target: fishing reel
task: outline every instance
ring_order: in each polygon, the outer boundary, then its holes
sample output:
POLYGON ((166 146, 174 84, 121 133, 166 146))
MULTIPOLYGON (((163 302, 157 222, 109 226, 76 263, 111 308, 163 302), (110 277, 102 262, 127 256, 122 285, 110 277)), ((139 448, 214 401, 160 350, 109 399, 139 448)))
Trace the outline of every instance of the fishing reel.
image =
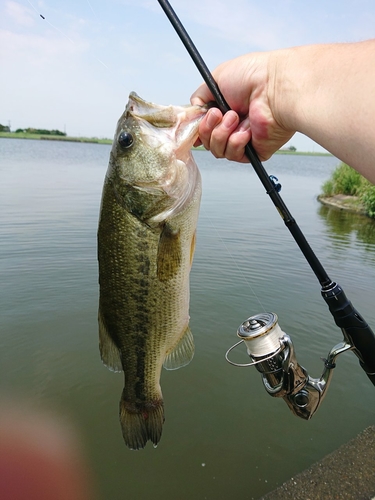
POLYGON ((264 387, 271 396, 283 398, 290 409, 296 416, 309 420, 317 410, 323 400, 331 380, 337 355, 354 348, 349 342, 343 341, 332 348, 324 362, 324 371, 319 379, 310 377, 305 369, 297 361, 293 344, 291 337, 282 331, 278 323, 278 316, 274 313, 262 313, 250 317, 238 327, 237 334, 241 340, 231 347, 225 355, 227 361, 234 366, 255 366, 260 373, 264 387), (246 346, 247 352, 252 362, 245 364, 239 364, 230 360, 228 356, 230 352, 242 343, 246 346))
POLYGON ((324 362, 324 368, 321 377, 317 379, 310 377, 305 369, 297 361, 291 338, 279 328, 277 315, 273 313, 262 313, 248 318, 238 329, 237 334, 241 340, 229 349, 225 356, 229 363, 236 366, 254 366, 261 374, 263 384, 267 392, 274 397, 282 397, 295 415, 307 420, 311 418, 323 400, 331 380, 337 356, 342 353, 350 350, 357 356, 360 365, 374 386, 375 384, 375 335, 369 326, 347 298, 341 286, 335 282, 331 282, 321 288, 321 295, 328 306, 337 326, 341 328, 344 340, 332 348, 324 362), (229 353, 241 343, 245 343, 248 354, 252 361, 247 364, 239 364, 232 361, 228 358, 229 353))

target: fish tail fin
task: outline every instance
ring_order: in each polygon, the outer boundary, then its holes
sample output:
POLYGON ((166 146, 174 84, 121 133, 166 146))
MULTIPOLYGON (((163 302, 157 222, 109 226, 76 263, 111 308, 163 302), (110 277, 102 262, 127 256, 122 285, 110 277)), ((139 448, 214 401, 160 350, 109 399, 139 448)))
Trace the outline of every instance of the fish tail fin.
POLYGON ((120 404, 120 419, 122 428, 122 432, 125 443, 130 449, 136 450, 144 448, 149 440, 156 446, 160 440, 164 421, 164 405, 162 399, 150 402, 145 402, 141 404, 137 404, 126 401, 123 394, 120 404))

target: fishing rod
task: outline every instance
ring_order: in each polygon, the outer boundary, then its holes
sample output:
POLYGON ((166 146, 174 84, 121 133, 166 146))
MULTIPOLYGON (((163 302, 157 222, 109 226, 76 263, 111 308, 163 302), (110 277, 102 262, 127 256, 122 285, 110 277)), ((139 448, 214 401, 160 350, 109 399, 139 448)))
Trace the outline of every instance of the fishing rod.
MULTIPOLYGON (((349 301, 340 285, 330 279, 324 268, 310 246, 298 225, 279 194, 281 188, 274 176, 269 176, 250 141, 245 148, 245 153, 266 191, 320 283, 322 296, 327 304, 336 324, 342 331, 344 337, 343 341, 332 348, 324 362, 324 371, 319 379, 310 377, 305 369, 298 364, 291 338, 281 330, 276 313, 262 313, 250 317, 238 327, 237 335, 241 340, 228 350, 225 357, 230 364, 237 366, 254 366, 261 374, 263 384, 266 390, 271 396, 283 398, 293 413, 301 418, 310 419, 321 403, 329 386, 338 355, 349 350, 353 351, 358 358, 361 367, 375 386, 375 336, 370 327, 349 301), (235 363, 229 359, 229 353, 244 342, 251 362, 246 364, 235 363)), ((224 115, 230 108, 211 73, 168 0, 158 0, 159 3, 192 59, 215 100, 217 106, 224 115)))

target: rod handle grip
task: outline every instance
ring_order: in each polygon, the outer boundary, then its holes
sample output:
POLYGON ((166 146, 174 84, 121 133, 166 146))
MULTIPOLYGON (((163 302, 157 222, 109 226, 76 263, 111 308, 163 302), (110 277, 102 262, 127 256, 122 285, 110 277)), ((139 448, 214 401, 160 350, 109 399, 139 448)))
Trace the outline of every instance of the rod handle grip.
POLYGON ((336 282, 322 288, 321 292, 324 299, 327 304, 337 326, 341 328, 345 341, 353 346, 353 351, 359 359, 361 366, 373 384, 375 385, 375 334, 367 323, 347 298, 342 288, 336 282))

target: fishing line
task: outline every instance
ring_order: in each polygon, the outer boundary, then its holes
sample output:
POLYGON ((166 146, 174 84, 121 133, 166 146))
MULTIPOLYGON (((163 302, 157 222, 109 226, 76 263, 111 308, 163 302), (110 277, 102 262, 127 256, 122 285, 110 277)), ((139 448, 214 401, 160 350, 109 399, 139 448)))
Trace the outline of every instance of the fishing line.
MULTIPOLYGON (((253 288, 241 269, 236 259, 229 249, 220 233, 218 229, 214 224, 212 220, 206 212, 206 216, 210 223, 212 227, 216 232, 226 251, 237 269, 245 284, 247 285, 258 302, 263 311, 265 311, 265 308, 260 299, 253 288)), ((54 29, 66 38, 75 46, 75 42, 71 39, 63 32, 57 27, 50 22, 44 15, 40 14, 30 0, 27 0, 28 2, 38 15, 45 21, 54 29)), ((104 66, 107 70, 111 69, 100 59, 96 56, 94 56, 96 60, 104 66)), ((93 8, 89 0, 86 0, 93 14, 98 17, 93 8)))
POLYGON ((60 34, 66 38, 73 44, 75 44, 76 43, 72 40, 64 33, 58 28, 51 23, 45 16, 39 13, 39 12, 31 2, 30 0, 27 0, 28 2, 38 15, 48 24, 54 29, 60 33, 60 34))
MULTIPOLYGON (((52 28, 58 32, 68 40, 74 45, 76 45, 76 42, 75 42, 70 38, 62 31, 57 27, 50 22, 45 16, 39 13, 39 12, 30 0, 27 0, 28 2, 41 19, 51 26, 52 28)), ((111 69, 100 59, 95 55, 92 55, 96 60, 108 70, 111 71, 111 69)), ((98 17, 94 11, 89 1, 90 0, 87 0, 87 2, 95 16, 98 17)))
MULTIPOLYGON (((294 239, 310 266, 322 286, 330 285, 331 281, 325 270, 304 236, 296 221, 293 217, 279 194, 279 187, 268 174, 260 160, 250 140, 245 149, 245 153, 258 177, 275 206, 294 239)), ((168 1, 169 0, 158 0, 159 3, 196 66, 207 86, 211 92, 218 107, 224 114, 231 109, 226 101, 210 71, 181 22, 168 1)))
MULTIPOLYGON (((343 290, 338 283, 331 281, 324 268, 310 246, 298 225, 286 206, 279 194, 279 185, 275 183, 273 177, 268 175, 250 141, 245 148, 245 153, 255 171, 294 239, 321 285, 321 295, 328 306, 337 326, 341 328, 344 337, 344 341, 339 348, 334 347, 331 351, 330 360, 325 366, 326 370, 330 370, 335 366, 334 361, 338 354, 350 348, 359 359, 360 365, 375 386, 375 335, 369 326, 347 298, 343 290)), ((184 27, 168 1, 169 0, 158 0, 159 3, 192 59, 223 114, 227 112, 230 108, 208 68, 184 27)), ((301 411, 300 417, 309 418, 316 409, 317 405, 306 415, 302 410, 307 403, 305 395, 301 392, 301 399, 293 400, 291 404, 295 411, 301 411)), ((288 381, 288 387, 291 379, 297 382, 301 379, 302 370, 296 369, 294 375, 288 381)), ((314 393, 321 382, 320 381, 310 384, 310 388, 314 393)), ((290 394, 295 398, 296 394, 293 388, 290 394)), ((272 385, 272 381, 266 380, 267 385, 272 385)), ((272 387, 270 392, 274 394, 272 387)), ((290 344, 290 354, 292 348, 290 344)))
POLYGON ((99 19, 91 4, 89 0, 86 0, 91 10, 95 17, 99 20, 99 19))
POLYGON ((259 297, 252 286, 250 282, 245 274, 243 269, 239 265, 236 259, 229 249, 221 235, 219 230, 210 217, 205 209, 201 206, 201 211, 207 219, 214 230, 216 231, 218 239, 220 240, 224 248, 228 254, 239 273, 240 279, 247 285, 258 302, 264 313, 266 310, 259 297))

